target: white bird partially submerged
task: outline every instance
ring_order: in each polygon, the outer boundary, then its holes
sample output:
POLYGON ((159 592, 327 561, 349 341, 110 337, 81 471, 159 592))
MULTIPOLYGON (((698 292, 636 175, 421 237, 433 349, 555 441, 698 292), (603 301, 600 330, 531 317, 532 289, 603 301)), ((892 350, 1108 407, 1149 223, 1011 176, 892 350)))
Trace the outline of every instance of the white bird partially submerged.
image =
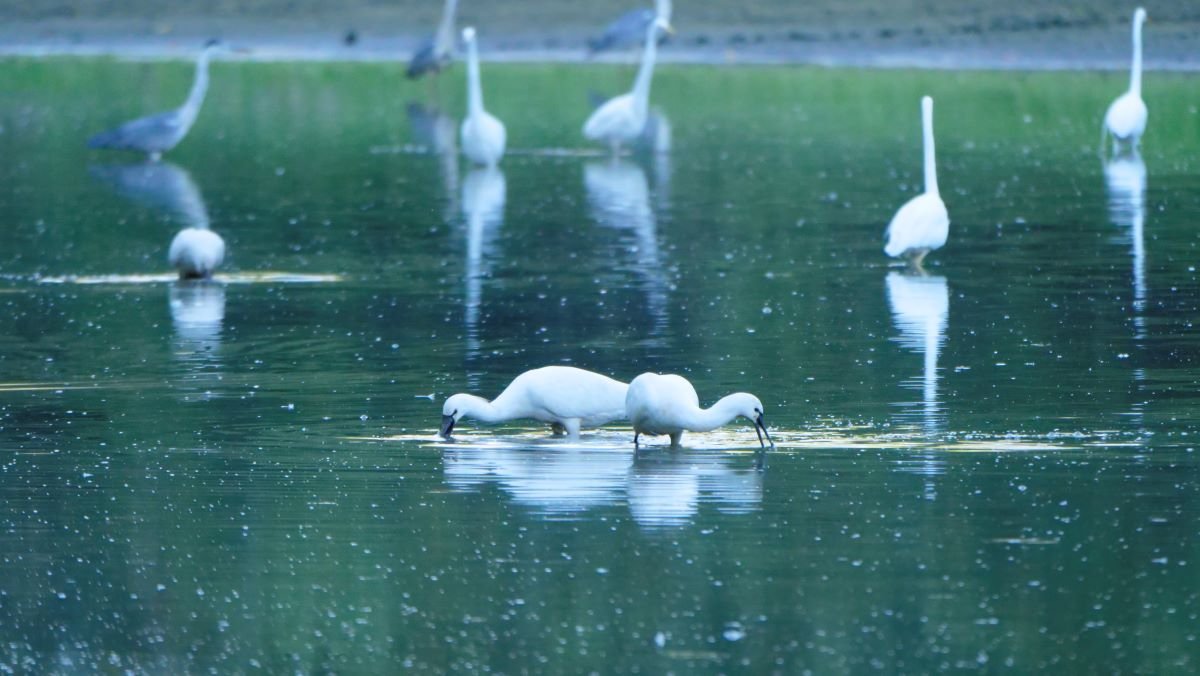
POLYGON ((1136 150, 1146 127, 1148 112, 1147 107, 1141 96, 1142 72, 1142 28, 1146 18, 1146 11, 1139 6, 1134 13, 1132 23, 1132 58, 1129 90, 1115 100, 1106 111, 1102 133, 1112 137, 1114 155, 1119 151, 1121 143, 1127 143, 1132 150, 1136 150))
POLYGON ((449 438, 457 422, 466 416, 490 423, 526 418, 550 423, 556 432, 577 436, 581 428, 597 427, 625 417, 627 385, 606 376, 579 368, 564 366, 547 366, 522 373, 509 384, 500 395, 490 402, 482 397, 463 393, 453 395, 445 401, 439 435, 449 438))
POLYGON ((763 403, 750 393, 735 393, 722 398, 708 409, 701 409, 695 389, 687 379, 671 374, 643 373, 630 382, 625 400, 626 413, 633 426, 635 434, 634 441, 636 447, 641 434, 670 436, 672 447, 678 447, 684 431, 708 432, 741 417, 745 417, 753 423, 761 445, 773 444, 763 418, 763 403))
POLYGON ((176 109, 130 121, 116 128, 95 135, 89 139, 88 146, 94 148, 133 150, 143 152, 152 160, 158 160, 163 152, 170 150, 184 138, 195 121, 205 97, 209 82, 208 68, 211 57, 222 46, 218 41, 210 40, 198 58, 192 87, 184 104, 176 109))
POLYGON ((502 122, 484 109, 475 29, 467 26, 462 33, 468 52, 468 114, 461 125, 461 144, 464 152, 471 161, 479 165, 495 166, 503 156, 506 144, 506 129, 502 122))
POLYGON ((923 131, 925 192, 904 204, 893 217, 886 229, 887 241, 884 250, 889 257, 907 257, 914 266, 919 268, 922 261, 929 252, 943 246, 947 242, 949 221, 947 209, 938 191, 933 126, 933 100, 926 95, 921 101, 923 131))
POLYGON ((588 119, 582 129, 586 139, 608 143, 615 153, 622 144, 631 143, 641 135, 647 122, 651 83, 656 57, 658 30, 673 32, 669 22, 659 15, 647 28, 642 61, 633 88, 629 93, 614 97, 598 108, 588 119))
POLYGON ((168 260, 178 271, 181 279, 203 279, 211 277, 214 271, 222 263, 225 252, 225 243, 221 237, 207 228, 195 227, 188 227, 176 234, 169 247, 168 260))

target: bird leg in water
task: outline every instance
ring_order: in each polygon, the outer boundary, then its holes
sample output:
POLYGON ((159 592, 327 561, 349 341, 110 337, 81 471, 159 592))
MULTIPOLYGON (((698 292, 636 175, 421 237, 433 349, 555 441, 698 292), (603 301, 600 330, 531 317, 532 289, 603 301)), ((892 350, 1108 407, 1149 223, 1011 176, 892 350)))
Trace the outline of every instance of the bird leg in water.
POLYGON ((681 431, 669 435, 671 442, 671 448, 676 449, 681 448, 681 441, 683 432, 681 431))
POLYGON ((556 422, 552 422, 551 425, 552 434, 555 436, 564 436, 567 432, 565 427, 560 423, 556 422))
POLYGON ((639 446, 639 439, 640 433, 636 432, 635 433, 634 441, 635 449, 636 450, 639 446))

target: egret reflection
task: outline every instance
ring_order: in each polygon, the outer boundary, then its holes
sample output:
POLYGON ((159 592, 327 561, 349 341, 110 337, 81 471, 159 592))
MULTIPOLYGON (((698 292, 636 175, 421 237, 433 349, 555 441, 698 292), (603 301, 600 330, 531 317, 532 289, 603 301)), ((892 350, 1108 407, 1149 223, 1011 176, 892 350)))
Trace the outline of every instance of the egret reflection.
POLYGON ((1146 166, 1140 155, 1136 151, 1115 156, 1104 164, 1110 220, 1116 225, 1129 228, 1131 248, 1134 300, 1133 307, 1137 338, 1145 338, 1145 318, 1144 314, 1147 298, 1147 288, 1145 276, 1145 256, 1144 233, 1146 183, 1146 166))
MULTIPOLYGON (((906 405, 901 417, 907 427, 915 417, 920 421, 918 426, 927 441, 937 441, 945 424, 945 415, 938 397, 938 360, 948 325, 949 292, 946 277, 902 273, 893 270, 886 277, 887 296, 895 325, 900 334, 895 340, 903 347, 924 354, 922 377, 905 381, 903 387, 919 390, 922 394, 918 412, 914 412, 911 405, 906 405)), ((925 492, 928 499, 936 498, 936 489, 931 478, 944 472, 944 461, 935 453, 922 453, 918 458, 903 463, 904 469, 927 477, 925 492)))
POLYGON ((656 219, 649 201, 649 190, 645 174, 639 166, 624 160, 614 159, 609 161, 586 164, 585 169, 585 187, 591 212, 595 221, 603 226, 630 233, 633 240, 628 248, 633 254, 636 274, 640 277, 651 321, 651 334, 657 341, 662 338, 667 328, 670 284, 664 267, 658 243, 656 219))
POLYGON ((449 449, 442 454, 446 483, 455 490, 479 490, 492 483, 509 495, 514 502, 549 518, 578 518, 588 510, 626 503, 634 520, 643 527, 679 527, 691 523, 705 504, 724 514, 744 514, 759 510, 763 499, 763 473, 749 466, 740 470, 730 466, 728 457, 720 453, 695 452, 654 454, 644 457, 606 448, 533 448, 498 444, 494 445, 449 449))
MULTIPOLYGON (((464 322, 466 339, 466 355, 469 362, 479 357, 481 348, 480 321, 483 281, 489 274, 489 263, 495 243, 496 236, 503 223, 504 210, 506 199, 506 181, 503 173, 497 166, 473 169, 468 175, 462 186, 462 201, 467 233, 465 280, 464 322)), ((474 387, 478 386, 478 374, 468 370, 468 383, 474 387)))

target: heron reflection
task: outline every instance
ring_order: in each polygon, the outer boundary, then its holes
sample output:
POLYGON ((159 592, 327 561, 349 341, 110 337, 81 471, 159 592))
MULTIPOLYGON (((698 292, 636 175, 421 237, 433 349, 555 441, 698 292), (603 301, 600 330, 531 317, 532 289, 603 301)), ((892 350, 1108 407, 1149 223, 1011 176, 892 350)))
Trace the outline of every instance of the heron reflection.
POLYGON ((458 122, 454 117, 447 114, 435 106, 427 106, 420 103, 412 102, 407 105, 406 111, 413 138, 432 154, 436 156, 446 202, 446 219, 451 220, 459 210, 460 179, 458 149, 458 122))
POLYGON ((743 469, 732 467, 723 452, 694 452, 636 457, 620 449, 567 447, 532 448, 498 442, 486 446, 449 448, 442 456, 446 482, 453 490, 479 490, 489 485, 497 485, 516 503, 551 518, 576 517, 589 510, 626 503, 635 522, 646 528, 685 526, 692 523, 704 504, 726 514, 746 514, 760 509, 763 495, 763 473, 749 466, 743 469))
POLYGON ((649 191, 645 174, 639 166, 624 160, 615 159, 585 165, 585 187, 590 208, 595 221, 606 227, 631 233, 634 242, 627 248, 633 253, 634 270, 639 277, 651 320, 651 336, 661 340, 667 328, 670 284, 664 267, 658 243, 656 219, 649 202, 649 191))
MULTIPOLYGON (((900 335, 894 339, 902 346, 924 355, 922 378, 905 381, 902 386, 921 391, 920 414, 920 428, 927 441, 937 441, 945 422, 945 415, 938 397, 938 358, 945 339, 948 322, 949 293, 946 277, 891 271, 886 278, 887 295, 894 323, 900 335)), ((936 489, 931 478, 944 472, 944 461, 934 453, 923 453, 915 461, 904 463, 905 469, 926 476, 925 492, 928 499, 936 497, 936 489)))
POLYGON ((1147 286, 1145 276, 1145 255, 1144 232, 1146 181, 1146 166, 1139 153, 1134 152, 1118 155, 1107 161, 1104 166, 1110 220, 1116 225, 1129 228, 1130 235, 1134 300, 1133 305, 1135 326, 1137 331, 1136 338, 1145 338, 1145 308, 1147 300, 1147 286))
MULTIPOLYGON (((466 356, 469 361, 479 357, 481 349, 480 322, 483 282, 490 272, 489 263, 497 234, 503 223, 504 210, 506 199, 506 181, 503 173, 498 167, 472 169, 462 186, 462 198, 463 212, 466 222, 467 245, 466 250, 464 320, 466 339, 466 356)), ((473 386, 478 386, 478 374, 468 372, 468 382, 473 386)))

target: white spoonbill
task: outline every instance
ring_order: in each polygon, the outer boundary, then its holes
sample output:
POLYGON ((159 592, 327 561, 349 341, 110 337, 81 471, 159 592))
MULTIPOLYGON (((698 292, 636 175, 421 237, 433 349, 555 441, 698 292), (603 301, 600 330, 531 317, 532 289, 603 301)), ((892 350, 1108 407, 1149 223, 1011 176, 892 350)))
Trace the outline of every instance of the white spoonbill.
POLYGON ((1135 150, 1145 129, 1148 115, 1147 107, 1141 96, 1142 66, 1142 27, 1146 19, 1146 11, 1139 6, 1134 13, 1132 23, 1132 58, 1129 90, 1114 101, 1107 110, 1102 131, 1112 136, 1114 154, 1118 151, 1120 142, 1126 142, 1135 150))
POLYGON ((215 269, 223 260, 225 252, 225 243, 221 237, 209 229, 200 227, 188 227, 177 233, 170 245, 168 253, 168 261, 179 271, 180 279, 201 279, 210 277, 215 269))
POLYGON ((217 40, 209 40, 197 60, 193 84, 187 99, 179 108, 129 121, 116 128, 92 136, 88 141, 88 147, 95 148, 134 150, 146 153, 150 160, 157 161, 163 153, 173 148, 184 138, 195 121, 205 97, 209 82, 209 62, 213 54, 222 46, 217 40))
POLYGON ((665 17, 659 16, 647 28, 646 39, 642 61, 632 91, 609 100, 595 111, 588 119, 583 128, 583 135, 590 140, 607 142, 615 152, 622 143, 629 143, 638 138, 646 125, 651 81, 655 62, 658 30, 673 32, 665 17))
POLYGON ((763 403, 750 393, 735 393, 722 398, 708 409, 700 408, 698 396, 690 382, 681 376, 644 373, 630 382, 625 400, 626 413, 634 427, 636 448, 640 434, 669 435, 672 447, 678 447, 684 431, 707 432, 724 425, 742 415, 753 423, 761 445, 773 444, 763 418, 763 403))
POLYGON ((528 418, 550 423, 555 431, 577 436, 581 428, 596 427, 625 417, 625 410, 627 385, 606 376, 574 367, 548 366, 521 373, 492 401, 471 394, 459 393, 448 398, 444 404, 440 435, 449 438, 458 419, 468 416, 492 423, 515 419, 528 418))
POLYGON ((479 63, 475 29, 467 26, 462 33, 468 52, 468 114, 461 126, 461 144, 466 155, 476 164, 490 166, 496 165, 504 153, 506 142, 506 131, 502 122, 484 109, 479 69, 479 63))
POLYGON ((947 210, 938 190, 933 127, 933 100, 926 95, 921 101, 923 130, 925 192, 904 204, 893 217, 886 230, 887 241, 884 251, 889 257, 908 257, 915 267, 919 267, 926 254, 943 246, 947 240, 949 221, 947 210))

